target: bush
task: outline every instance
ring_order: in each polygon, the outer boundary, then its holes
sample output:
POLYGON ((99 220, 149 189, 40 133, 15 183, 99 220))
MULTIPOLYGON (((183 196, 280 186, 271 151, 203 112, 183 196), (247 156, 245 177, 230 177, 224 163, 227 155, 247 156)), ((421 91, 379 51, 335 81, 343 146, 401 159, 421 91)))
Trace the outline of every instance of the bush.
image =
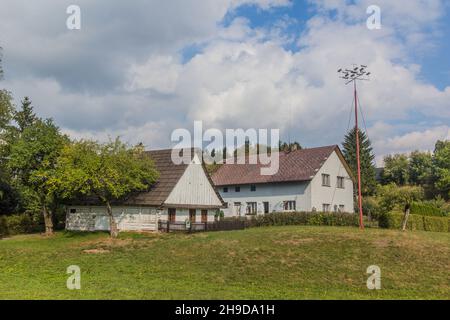
MULTIPOLYGON (((431 231, 438 232, 449 232, 449 222, 450 220, 446 217, 441 217, 425 216, 410 214, 408 218, 406 229, 411 230, 431 231)), ((391 213, 386 213, 381 216, 379 221, 379 225, 381 228, 396 229, 401 229, 404 215, 403 213, 393 212, 389 212, 391 213)))
POLYGON ((445 217, 424 216, 423 217, 424 225, 424 229, 425 231, 444 232, 449 232, 449 224, 450 220, 446 217, 445 217))
POLYGON ((411 204, 411 214, 415 214, 425 216, 432 216, 443 217, 447 216, 447 212, 430 204, 428 204, 415 202, 411 204))
MULTIPOLYGON (((376 220, 380 219, 379 218, 382 214, 384 212, 382 208, 374 197, 367 197, 363 198, 362 203, 363 213, 372 219, 376 220)), ((358 211, 358 210, 359 209, 355 210, 358 211)))
POLYGON ((311 225, 342 226, 359 226, 359 219, 358 215, 349 213, 329 212, 284 212, 276 213, 277 212, 256 216, 249 220, 248 225, 249 227, 272 226, 297 225, 311 225))
POLYGON ((34 215, 30 215, 26 213, 22 214, 18 214, 4 217, 6 221, 6 226, 8 234, 13 235, 17 234, 30 233, 42 232, 44 230, 43 225, 43 221, 38 217, 34 215))
POLYGON ((414 186, 398 186, 393 183, 389 184, 390 185, 379 186, 377 190, 377 195, 379 199, 379 203, 381 207, 384 212, 389 212, 394 209, 398 209, 403 210, 406 204, 409 204, 415 201, 419 201, 423 200, 424 192, 422 187, 414 186))

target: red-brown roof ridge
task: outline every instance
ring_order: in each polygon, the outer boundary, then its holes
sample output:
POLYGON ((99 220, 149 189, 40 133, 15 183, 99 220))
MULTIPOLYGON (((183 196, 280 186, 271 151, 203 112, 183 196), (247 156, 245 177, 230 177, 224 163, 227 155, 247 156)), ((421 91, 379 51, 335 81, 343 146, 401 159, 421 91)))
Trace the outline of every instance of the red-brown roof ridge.
POLYGON ((261 175, 261 168, 269 166, 259 163, 251 165, 248 161, 244 164, 224 164, 213 174, 212 179, 216 186, 251 184, 283 182, 307 181, 312 179, 334 150, 336 151, 348 170, 347 166, 338 145, 327 146, 303 149, 287 152, 279 152, 279 169, 277 173, 273 175, 261 175))

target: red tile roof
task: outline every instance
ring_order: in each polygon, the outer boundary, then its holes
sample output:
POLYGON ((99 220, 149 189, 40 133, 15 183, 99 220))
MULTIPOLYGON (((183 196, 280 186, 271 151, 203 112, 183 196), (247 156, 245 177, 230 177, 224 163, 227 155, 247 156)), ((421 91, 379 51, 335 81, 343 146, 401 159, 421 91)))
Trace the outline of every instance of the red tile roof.
POLYGON ((290 152, 279 152, 279 169, 277 173, 273 175, 261 175, 261 167, 268 167, 268 165, 256 164, 249 164, 248 161, 244 164, 224 164, 213 174, 212 179, 216 186, 268 183, 279 182, 307 181, 312 179, 331 154, 335 149, 340 157, 344 162, 340 148, 336 145, 322 147, 297 150, 290 152))

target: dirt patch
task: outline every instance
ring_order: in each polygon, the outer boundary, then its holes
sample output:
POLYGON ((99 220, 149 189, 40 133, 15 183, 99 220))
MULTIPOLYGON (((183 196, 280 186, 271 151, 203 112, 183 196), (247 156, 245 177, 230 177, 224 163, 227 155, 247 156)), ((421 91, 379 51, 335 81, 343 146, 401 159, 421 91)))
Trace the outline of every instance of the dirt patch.
POLYGON ((103 254, 108 253, 111 251, 104 249, 100 248, 98 249, 93 249, 83 250, 84 253, 93 254, 103 254))
POLYGON ((388 239, 384 238, 374 239, 373 244, 378 248, 385 248, 389 247, 392 243, 392 241, 388 239))
POLYGON ((313 242, 316 240, 312 238, 301 238, 299 239, 293 239, 279 240, 275 240, 274 243, 282 245, 299 245, 313 242))

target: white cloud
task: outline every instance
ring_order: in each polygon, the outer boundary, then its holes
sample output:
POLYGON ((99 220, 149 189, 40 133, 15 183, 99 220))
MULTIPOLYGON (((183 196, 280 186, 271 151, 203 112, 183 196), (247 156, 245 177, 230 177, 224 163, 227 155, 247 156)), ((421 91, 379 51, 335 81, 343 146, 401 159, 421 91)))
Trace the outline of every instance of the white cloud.
MULTIPOLYGON (((434 146, 437 140, 450 140, 450 126, 438 126, 427 130, 410 132, 403 135, 399 135, 392 137, 388 137, 382 140, 378 140, 374 145, 375 149, 380 149, 388 153, 408 153, 415 150, 432 152, 434 150, 434 146)), ((381 166, 383 162, 383 155, 379 154, 376 160, 377 164, 381 166)))
MULTIPOLYGON (((409 142, 420 136, 421 144, 416 148, 429 149, 445 130, 445 125, 450 119, 450 87, 442 90, 420 80, 420 66, 414 63, 408 53, 415 40, 433 41, 423 34, 423 25, 432 26, 439 18, 439 1, 408 1, 404 9, 390 1, 381 1, 384 19, 382 31, 369 31, 365 25, 365 1, 343 8, 344 1, 318 1, 323 11, 338 9, 340 18, 332 19, 320 13, 308 21, 307 29, 297 35, 302 51, 292 52, 283 48, 286 41, 279 31, 283 24, 263 29, 251 28, 247 19, 237 17, 227 28, 218 24, 226 13, 245 1, 200 2, 194 0, 189 4, 185 1, 178 2, 174 12, 165 12, 169 5, 162 5, 156 14, 150 9, 144 13, 151 22, 143 22, 139 10, 122 7, 107 11, 118 13, 120 8, 133 15, 135 27, 126 22, 102 26, 92 34, 87 32, 73 41, 81 47, 73 49, 71 44, 56 46, 54 34, 43 32, 32 44, 29 54, 39 53, 35 62, 44 61, 45 73, 14 77, 5 83, 19 98, 27 94, 31 96, 41 115, 54 117, 64 130, 75 137, 96 137, 103 140, 110 136, 121 135, 131 143, 142 142, 153 147, 169 146, 170 131, 179 127, 191 128, 193 120, 203 120, 206 127, 229 128, 243 127, 280 128, 286 140, 288 129, 292 137, 309 146, 340 143, 346 131, 352 96, 351 88, 344 86, 336 73, 337 68, 358 62, 369 65, 373 75, 370 83, 360 83, 360 98, 367 121, 371 123, 369 134, 379 158, 388 152, 409 151, 417 145, 409 142), (65 56, 69 51, 77 63, 88 64, 78 76, 88 78, 98 72, 107 72, 97 79, 115 79, 103 91, 75 90, 68 84, 74 81, 70 74, 61 76, 59 66, 72 63, 65 56), (180 52, 185 46, 200 43, 203 49, 189 61, 183 64, 180 52), (37 45, 43 37, 51 55, 44 60, 46 50, 37 45), (427 118, 419 131, 410 124, 416 124, 422 114, 427 118), (135 39, 121 39, 116 33, 128 35, 136 32, 135 39), (95 64, 87 63, 92 55, 95 64), (91 49, 97 42, 100 49, 91 49)), ((12 45, 13 38, 31 31, 23 30, 7 37, 10 52, 21 55, 17 62, 29 60, 24 45, 12 45)), ((273 6, 289 5, 289 1, 266 0, 258 2, 261 9, 269 9, 273 6)), ((96 15, 102 15, 97 5, 85 3, 86 9, 95 8, 96 15)), ((2 22, 0 13, 0 29, 13 22, 2 22)), ((257 3, 249 0, 244 3, 257 3)))

